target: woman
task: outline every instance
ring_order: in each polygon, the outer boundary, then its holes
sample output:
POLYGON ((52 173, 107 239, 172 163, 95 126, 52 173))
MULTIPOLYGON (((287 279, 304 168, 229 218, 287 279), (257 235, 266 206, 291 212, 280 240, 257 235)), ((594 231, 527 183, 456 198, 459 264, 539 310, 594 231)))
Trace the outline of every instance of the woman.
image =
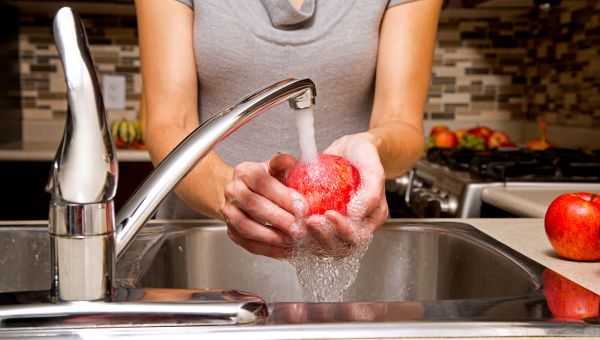
POLYGON ((299 157, 298 140, 293 117, 289 108, 282 104, 262 114, 231 135, 197 165, 175 190, 178 197, 172 197, 162 206, 159 217, 195 217, 191 212, 227 221, 229 238, 253 253, 279 258, 286 256, 295 239, 302 238, 310 231, 327 251, 341 243, 356 244, 364 234, 371 235, 383 222, 388 213, 383 180, 403 174, 423 153, 422 115, 429 83, 436 29, 442 0, 261 0, 245 1, 223 0, 140 0, 136 3, 143 81, 148 114, 146 138, 152 161, 157 164, 186 136, 211 115, 250 92, 279 80, 290 77, 311 78, 316 84, 318 95, 315 110, 316 139, 321 151, 345 157, 355 164, 361 173, 363 183, 354 200, 360 207, 346 217, 330 210, 322 216, 310 216, 302 223, 295 223, 303 212, 293 205, 298 201, 293 191, 276 179, 294 164, 295 159, 288 155, 270 156, 278 152, 288 152, 299 157))

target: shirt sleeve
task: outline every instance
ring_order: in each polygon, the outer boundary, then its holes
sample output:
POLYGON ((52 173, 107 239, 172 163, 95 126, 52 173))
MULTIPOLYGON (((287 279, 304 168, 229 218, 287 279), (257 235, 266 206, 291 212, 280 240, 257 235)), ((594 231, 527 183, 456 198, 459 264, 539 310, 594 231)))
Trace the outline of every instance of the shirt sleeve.
POLYGON ((410 2, 415 1, 417 0, 389 0, 388 3, 387 7, 389 8, 394 6, 410 2))
POLYGON ((194 7, 193 0, 176 0, 186 5, 192 9, 194 9, 194 7))

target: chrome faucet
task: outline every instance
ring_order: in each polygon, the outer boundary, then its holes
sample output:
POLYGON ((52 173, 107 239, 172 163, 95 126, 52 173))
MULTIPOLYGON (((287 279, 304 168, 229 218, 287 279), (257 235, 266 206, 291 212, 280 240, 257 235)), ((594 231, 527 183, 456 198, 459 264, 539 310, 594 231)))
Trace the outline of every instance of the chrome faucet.
POLYGON ((55 299, 68 301, 87 300, 104 300, 111 296, 114 273, 114 212, 113 201, 116 191, 118 171, 115 149, 107 125, 105 112, 94 67, 87 44, 87 39, 83 25, 78 16, 67 7, 57 12, 54 22, 54 33, 56 45, 62 61, 67 87, 69 107, 63 138, 54 160, 46 189, 51 195, 49 223, 49 230, 51 237, 51 252, 52 292, 55 299))
POLYGON ((53 164, 47 189, 51 194, 49 228, 51 236, 52 271, 52 293, 55 301, 110 301, 113 295, 114 266, 117 256, 121 255, 139 230, 150 218, 162 200, 192 168, 199 161, 223 139, 250 120, 275 105, 287 101, 293 110, 314 106, 316 92, 314 84, 310 79, 288 79, 273 84, 247 96, 216 114, 191 133, 161 162, 120 210, 115 222, 113 200, 116 191, 117 173, 117 163, 114 146, 107 125, 104 107, 88 46, 85 31, 80 19, 70 8, 62 8, 57 13, 54 23, 55 38, 65 72, 70 110, 67 119, 64 135, 53 164))

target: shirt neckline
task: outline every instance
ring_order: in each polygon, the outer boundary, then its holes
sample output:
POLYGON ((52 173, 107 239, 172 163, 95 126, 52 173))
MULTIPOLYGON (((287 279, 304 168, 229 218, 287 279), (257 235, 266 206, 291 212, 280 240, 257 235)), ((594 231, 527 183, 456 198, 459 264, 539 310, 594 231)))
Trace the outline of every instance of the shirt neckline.
POLYGON ((341 1, 325 0, 305 0, 299 10, 296 10, 288 0, 261 0, 261 5, 256 6, 256 2, 250 1, 242 1, 228 2, 232 5, 232 9, 236 14, 242 24, 257 37, 263 40, 282 45, 299 45, 309 43, 318 39, 329 31, 349 10, 355 0, 345 0, 341 1), (284 6, 290 6, 286 11, 292 10, 298 13, 312 13, 303 21, 298 22, 300 23, 281 27, 275 26, 266 6, 281 2, 285 3, 284 6))
POLYGON ((304 0, 299 9, 296 9, 289 0, 260 0, 270 18, 273 26, 279 28, 285 28, 291 26, 301 25, 304 24, 314 16, 315 10, 315 0, 304 0))

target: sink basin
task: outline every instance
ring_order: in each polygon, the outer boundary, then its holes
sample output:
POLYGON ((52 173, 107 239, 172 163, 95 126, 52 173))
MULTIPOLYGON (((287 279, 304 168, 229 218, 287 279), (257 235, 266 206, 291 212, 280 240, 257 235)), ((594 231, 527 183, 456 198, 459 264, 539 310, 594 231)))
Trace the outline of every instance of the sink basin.
MULTIPOLYGON (((473 337, 506 335, 515 336, 595 336, 600 334, 597 317, 579 315, 572 319, 562 319, 553 314, 551 304, 561 301, 561 296, 548 296, 543 288, 546 268, 532 261, 466 224, 449 222, 429 223, 410 223, 390 219, 378 232, 363 259, 356 279, 340 303, 305 303, 293 267, 287 262, 251 254, 228 240, 225 226, 215 221, 179 221, 175 223, 152 222, 146 225, 117 264, 118 290, 136 296, 142 291, 163 294, 162 288, 201 290, 205 292, 248 292, 261 296, 268 304, 268 313, 262 321, 241 326, 229 325, 198 325, 194 319, 158 318, 144 314, 123 321, 123 317, 89 319, 60 317, 55 320, 26 319, 15 321, 0 321, 0 337, 26 337, 53 336, 61 338, 143 336, 209 336, 253 338, 377 338, 409 336, 418 337, 473 337)), ((0 314, 4 305, 18 304, 27 308, 39 299, 47 304, 50 285, 49 260, 49 239, 46 222, 18 225, 0 224, 0 273, 12 273, 0 276, 0 314)), ((600 297, 567 280, 578 291, 585 290, 584 295, 600 301, 600 297)), ((84 303, 81 308, 94 308, 98 306, 84 303)), ((198 307, 187 304, 191 313, 198 307)), ((105 303, 118 311, 119 305, 105 303)), ((173 290, 181 295, 189 291, 173 290)))
MULTIPOLYGON (((542 267, 467 225, 455 223, 415 224, 388 222, 376 233, 373 241, 363 259, 355 283, 346 291, 344 302, 369 301, 385 302, 499 298, 526 295, 540 289, 542 267)), ((145 227, 117 265, 117 279, 123 286, 151 288, 233 289, 255 293, 269 302, 302 302, 303 296, 294 267, 287 262, 252 254, 233 243, 226 235, 226 226, 212 221, 195 221, 175 224, 152 223, 145 227)), ((0 272, 12 274, 0 276, 0 292, 48 290, 50 286, 49 261, 49 239, 46 225, 40 224, 24 226, 0 226, 0 272)))
MULTIPOLYGON (((355 282, 347 291, 344 298, 345 302, 368 301, 392 301, 474 299, 484 299, 525 295, 541 287, 540 266, 525 264, 527 260, 471 227, 463 224, 449 223, 435 225, 388 223, 376 233, 373 241, 363 259, 355 282)), ((286 262, 252 254, 233 243, 227 236, 225 226, 207 223, 193 227, 179 226, 167 227, 171 230, 159 241, 155 242, 153 252, 141 260, 136 256, 138 266, 148 269, 131 282, 140 287, 209 288, 238 289, 255 293, 270 302, 294 302, 303 301, 302 291, 293 266, 286 262)), ((140 245, 148 242, 141 239, 137 248, 144 249, 140 245)))
POLYGON ((34 291, 50 289, 50 241, 47 224, 34 226, 28 225, 20 226, 12 224, 5 226, 0 225, 0 273, 10 273, 10 275, 0 275, 0 292, 34 291))

